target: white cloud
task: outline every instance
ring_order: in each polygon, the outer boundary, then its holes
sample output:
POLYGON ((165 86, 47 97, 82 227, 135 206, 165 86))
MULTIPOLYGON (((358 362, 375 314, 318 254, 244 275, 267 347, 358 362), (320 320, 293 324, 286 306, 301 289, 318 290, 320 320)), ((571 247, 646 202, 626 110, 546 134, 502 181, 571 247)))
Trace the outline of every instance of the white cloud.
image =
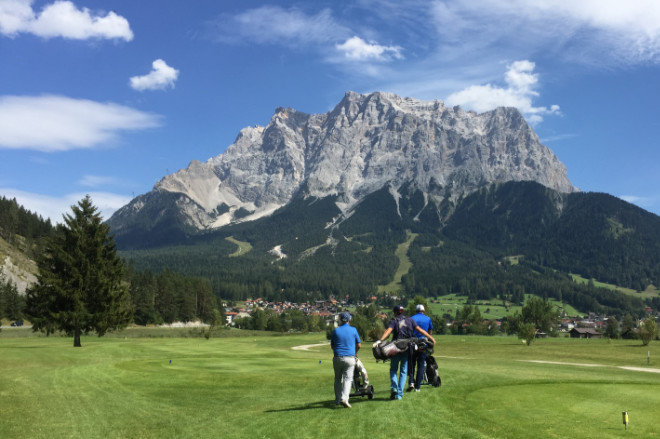
POLYGON ((32 149, 44 151, 61 151, 79 148, 89 148, 105 144, 114 139, 121 131, 140 130, 159 126, 160 117, 156 115, 113 103, 100 103, 95 101, 74 99, 55 95, 44 95, 42 96, 0 96, 0 148, 17 149, 32 149))
POLYGON ((58 37, 81 40, 93 38, 133 40, 133 34, 127 20, 113 11, 109 12, 104 15, 95 15, 87 8, 78 9, 71 1, 56 1, 44 7, 38 15, 32 8, 33 0, 0 0, 0 33, 12 37, 20 33, 30 33, 45 38, 51 38, 58 37))
POLYGON ((443 42, 443 50, 449 54, 457 54, 469 48, 474 55, 481 56, 496 48, 501 55, 503 51, 516 51, 517 55, 507 55, 534 57, 546 51, 559 58, 575 62, 606 66, 652 62, 660 62, 660 3, 655 0, 639 0, 627 2, 616 0, 545 0, 541 1, 513 0, 502 2, 487 0, 434 1, 431 15, 435 23, 438 40, 443 42))
POLYGON ((233 16, 224 16, 218 21, 214 38, 220 41, 233 43, 250 41, 262 44, 284 44, 298 46, 304 46, 335 41, 344 37, 349 33, 348 29, 335 21, 329 9, 324 9, 313 15, 307 14, 298 8, 285 9, 278 6, 263 6, 240 13, 233 16))
POLYGON ((179 74, 178 70, 168 66, 166 62, 161 59, 158 59, 152 62, 152 71, 146 75, 142 76, 135 76, 130 78, 130 84, 132 88, 139 91, 148 90, 163 90, 169 87, 174 88, 174 83, 177 79, 179 74))
POLYGON ((370 61, 374 60, 379 61, 386 61, 393 58, 398 59, 402 59, 403 57, 401 53, 402 48, 398 46, 382 46, 373 41, 367 42, 361 38, 356 36, 353 36, 341 44, 336 44, 335 46, 337 50, 343 53, 348 60, 363 61, 370 61))
POLYGON ((115 177, 106 176, 84 175, 82 179, 78 181, 78 184, 88 187, 94 187, 114 185, 119 185, 123 182, 115 177))
POLYGON ((51 222, 56 223, 62 223, 64 213, 71 214, 71 206, 75 205, 88 194, 92 199, 93 204, 97 207, 103 219, 106 220, 117 210, 130 202, 131 197, 122 195, 104 192, 72 193, 59 197, 27 192, 11 188, 0 188, 0 194, 9 199, 16 198, 17 202, 24 207, 32 212, 42 216, 45 219, 50 218, 51 222))
MULTIPOLYGON (((276 6, 264 6, 259 8, 249 10, 233 16, 223 16, 215 30, 215 40, 227 43, 240 43, 251 42, 259 44, 274 44, 287 46, 291 48, 310 48, 317 51, 326 62, 351 66, 359 61, 361 74, 375 76, 378 69, 367 64, 371 62, 381 62, 402 59, 402 47, 395 45, 388 46, 380 44, 372 38, 366 40, 360 37, 350 27, 336 21, 329 9, 324 9, 315 14, 309 14, 297 8, 286 9, 276 6)), ((366 28, 361 28, 364 33, 369 34, 374 32, 366 28)))
POLYGON ((543 107, 534 106, 532 100, 540 95, 535 89, 538 82, 538 75, 534 73, 535 63, 525 60, 512 63, 505 74, 506 87, 499 87, 491 84, 481 85, 474 85, 448 96, 446 102, 449 106, 458 105, 464 108, 478 112, 485 112, 500 106, 516 107, 522 112, 530 123, 535 124, 541 122, 544 115, 559 114, 559 106, 543 107))

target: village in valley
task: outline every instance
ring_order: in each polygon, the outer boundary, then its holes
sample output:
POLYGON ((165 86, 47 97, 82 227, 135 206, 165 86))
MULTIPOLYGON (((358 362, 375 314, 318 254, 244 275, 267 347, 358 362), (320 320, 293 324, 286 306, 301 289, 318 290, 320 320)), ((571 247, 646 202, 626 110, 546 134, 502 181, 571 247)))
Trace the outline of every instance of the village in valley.
MULTIPOLYGON (((228 306, 225 302, 226 325, 236 327, 236 322, 245 318, 250 318, 256 310, 271 310, 275 315, 279 315, 289 310, 297 310, 308 316, 317 316, 324 320, 326 327, 333 327, 337 324, 339 313, 344 310, 351 310, 372 304, 379 309, 378 318, 385 321, 388 317, 389 307, 378 306, 378 297, 372 295, 370 303, 361 302, 353 304, 346 300, 338 300, 333 297, 326 300, 318 300, 314 302, 297 303, 288 301, 278 302, 270 302, 262 298, 248 299, 239 305, 228 306)), ((608 322, 613 317, 603 316, 591 312, 583 316, 570 316, 562 309, 557 320, 555 335, 574 338, 601 338, 605 335, 608 322)), ((484 327, 489 329, 487 335, 504 334, 503 323, 507 320, 506 316, 499 318, 484 318, 482 322, 484 327)), ((446 327, 444 333, 452 334, 451 328, 460 325, 467 326, 468 323, 455 320, 455 313, 444 313, 442 317, 446 327)), ((429 300, 431 311, 435 308, 445 309, 440 305, 449 305, 459 309, 455 303, 443 303, 443 297, 429 300)), ((485 309, 487 316, 492 307, 497 306, 487 302, 479 306, 485 309)), ((387 296, 387 302, 397 303, 398 296, 387 296)), ((537 331, 536 338, 547 338, 548 333, 537 331)), ((641 321, 633 321, 633 331, 637 331, 641 321)), ((647 306, 646 311, 649 316, 653 314, 653 309, 647 306)), ((622 322, 617 322, 620 334, 622 322)))

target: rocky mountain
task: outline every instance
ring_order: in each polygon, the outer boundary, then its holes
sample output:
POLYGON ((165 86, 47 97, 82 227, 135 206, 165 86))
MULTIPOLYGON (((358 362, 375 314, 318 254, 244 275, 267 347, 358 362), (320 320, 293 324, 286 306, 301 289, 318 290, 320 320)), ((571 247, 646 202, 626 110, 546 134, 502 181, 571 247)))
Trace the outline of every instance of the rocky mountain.
POLYGON ((193 161, 187 168, 165 177, 148 193, 137 197, 113 215, 108 221, 120 247, 136 245, 136 236, 152 235, 149 246, 162 240, 173 242, 190 235, 268 216, 297 197, 320 199, 332 196, 339 213, 332 221, 337 222, 349 217, 356 207, 369 195, 386 188, 398 209, 402 186, 423 196, 423 207, 433 206, 441 222, 451 215, 456 200, 490 184, 514 181, 534 181, 562 194, 577 191, 569 181, 565 167, 549 149, 545 147, 517 109, 504 107, 480 114, 464 111, 459 107, 448 108, 439 100, 427 102, 386 93, 358 94, 349 91, 333 110, 324 114, 307 114, 288 108, 278 108, 267 126, 242 128, 235 142, 222 153, 206 162, 193 161))

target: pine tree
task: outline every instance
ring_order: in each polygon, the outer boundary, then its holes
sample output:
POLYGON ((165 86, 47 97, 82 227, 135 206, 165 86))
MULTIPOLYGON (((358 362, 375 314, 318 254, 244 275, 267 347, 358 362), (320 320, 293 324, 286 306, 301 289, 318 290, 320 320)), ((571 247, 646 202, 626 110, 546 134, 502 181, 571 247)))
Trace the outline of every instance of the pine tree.
POLYGON ((64 224, 58 224, 55 234, 47 243, 45 252, 38 262, 39 273, 36 284, 27 292, 27 309, 35 331, 40 331, 50 334, 59 330, 74 338, 74 347, 80 347, 80 335, 95 331, 100 337, 108 331, 125 327, 132 320, 132 311, 127 290, 122 284, 123 263, 118 257, 113 238, 109 234, 109 227, 102 223, 102 218, 88 195, 87 196, 72 207, 73 214, 64 214, 64 224))
POLYGON ((607 323, 606 327, 605 334, 609 339, 618 339, 620 336, 619 327, 619 323, 616 319, 616 318, 612 316, 607 319, 607 323))

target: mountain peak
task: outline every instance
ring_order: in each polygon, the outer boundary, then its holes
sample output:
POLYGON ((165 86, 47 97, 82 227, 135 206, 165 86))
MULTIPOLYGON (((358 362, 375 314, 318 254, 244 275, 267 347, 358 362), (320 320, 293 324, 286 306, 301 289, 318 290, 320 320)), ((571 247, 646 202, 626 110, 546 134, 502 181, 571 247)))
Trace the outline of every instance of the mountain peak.
MULTIPOLYGON (((335 196, 338 207, 346 214, 366 196, 387 186, 395 198, 400 187, 406 185, 420 191, 438 205, 444 200, 453 201, 491 183, 514 181, 535 181, 560 192, 576 191, 567 178, 565 167, 550 150, 543 145, 517 109, 504 107, 480 114, 464 111, 459 107, 447 108, 441 100, 424 101, 382 92, 361 94, 349 91, 334 109, 324 114, 309 114, 278 106, 267 127, 245 127, 225 152, 204 162, 192 161, 188 167, 164 178, 154 187, 154 191, 178 194, 189 202, 178 201, 183 221, 193 229, 216 228, 237 221, 246 221, 263 216, 288 203, 304 189, 305 195, 320 198, 335 196)), ((138 216, 144 201, 137 199, 114 215, 125 222, 127 210, 138 216)))

